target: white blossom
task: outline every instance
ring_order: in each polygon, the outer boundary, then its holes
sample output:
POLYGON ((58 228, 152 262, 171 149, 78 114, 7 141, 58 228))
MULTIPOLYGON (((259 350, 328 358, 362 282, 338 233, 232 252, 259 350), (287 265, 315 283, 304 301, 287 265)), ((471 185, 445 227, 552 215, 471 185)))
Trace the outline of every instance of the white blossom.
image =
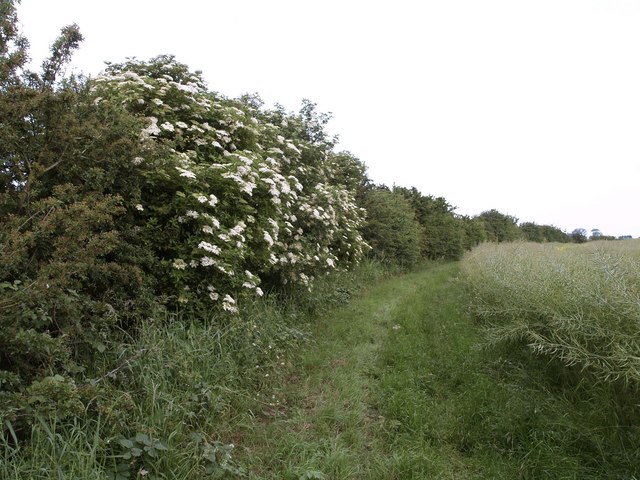
POLYGON ((238 312, 238 308, 236 306, 236 302, 230 295, 226 294, 223 299, 223 309, 231 313, 236 313, 238 312))
POLYGON ((158 120, 156 117, 149 117, 146 119, 150 121, 150 125, 146 128, 142 130, 142 133, 143 137, 148 137, 156 135, 157 135, 162 132, 161 131, 157 124, 158 120))
POLYGON ((207 256, 205 256, 201 258, 201 262, 202 266, 206 267, 211 266, 216 264, 216 263, 215 259, 213 259, 207 256))
POLYGON ((186 269, 187 265, 185 261, 184 263, 184 260, 177 258, 179 259, 175 259, 173 263, 173 266, 175 269, 182 270, 186 269))
POLYGON ((229 236, 231 237, 236 236, 240 236, 245 229, 246 228, 246 224, 244 222, 240 221, 236 226, 229 230, 229 236))
POLYGON ((186 169, 179 167, 175 167, 180 173, 181 171, 180 175, 181 177, 185 177, 193 179, 197 178, 196 177, 195 173, 192 172, 186 169))
POLYGON ((263 237, 265 241, 270 245, 268 246, 273 246, 274 242, 274 241, 269 232, 265 230, 264 232, 263 230, 263 237))
POLYGON ((202 249, 211 253, 218 255, 221 253, 221 248, 208 242, 203 241, 198 244, 198 248, 202 249))

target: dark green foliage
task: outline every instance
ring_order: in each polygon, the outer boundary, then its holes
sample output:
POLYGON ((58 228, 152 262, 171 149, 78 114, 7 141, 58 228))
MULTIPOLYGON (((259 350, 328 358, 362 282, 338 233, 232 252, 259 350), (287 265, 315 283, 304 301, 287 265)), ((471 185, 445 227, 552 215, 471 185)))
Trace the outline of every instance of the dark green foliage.
POLYGON ((460 219, 462 223, 462 228, 464 229, 463 246, 465 250, 469 250, 483 242, 487 241, 487 236, 483 221, 476 217, 461 216, 460 219))
POLYGON ((338 153, 330 152, 327 160, 331 165, 331 172, 332 176, 329 180, 330 182, 344 185, 351 190, 358 192, 364 188, 368 180, 366 173, 366 166, 362 161, 349 152, 344 151, 338 153))
POLYGON ((97 353, 103 352, 120 334, 135 335, 140 320, 166 307, 179 307, 206 317, 213 308, 238 313, 237 300, 270 291, 310 287, 313 278, 337 268, 347 268, 361 260, 365 246, 359 231, 364 215, 355 203, 354 193, 365 182, 364 165, 351 155, 330 150, 336 142, 323 131, 330 116, 316 112, 314 104, 306 100, 299 114, 254 109, 261 103, 256 97, 235 101, 207 91, 200 75, 166 55, 147 62, 132 61, 109 66, 106 76, 93 80, 58 77, 82 38, 76 26, 64 27, 40 73, 24 71, 27 43, 18 35, 13 2, 2 2, 0 92, 0 416, 13 421, 35 415, 43 405, 31 398, 44 378, 61 376, 71 391, 82 378, 87 363, 97 353))
POLYGON ((422 256, 429 259, 458 259, 464 251, 464 242, 465 232, 462 221, 454 213, 454 208, 442 197, 424 196, 415 188, 409 189, 395 186, 394 191, 404 196, 410 203, 416 214, 416 218, 420 224, 422 229, 421 252, 422 256))
POLYGON ((517 240, 522 238, 522 234, 518 227, 518 219, 512 216, 504 214, 494 209, 482 213, 477 217, 483 222, 488 241, 497 242, 507 242, 517 240))
POLYGON ((420 259, 421 229, 409 202, 402 194, 383 188, 376 187, 368 190, 364 195, 363 205, 367 212, 367 220, 363 230, 364 239, 372 246, 371 255, 385 262, 399 265, 406 268, 416 264, 420 259))
POLYGON ((15 5, 17 1, 11 0, 0 0, 0 90, 4 90, 8 86, 19 82, 16 72, 27 62, 28 56, 28 41, 19 34, 15 5))
POLYGON ((572 232, 570 236, 572 241, 575 243, 584 243, 588 241, 587 232, 585 229, 581 228, 577 228, 572 231, 572 232))
POLYGON ((117 108, 96 107, 84 83, 73 79, 62 81, 57 76, 82 38, 76 26, 66 27, 53 45, 50 57, 44 62, 42 74, 23 71, 27 43, 18 36, 12 2, 2 2, 2 74, 0 78, 0 200, 0 399, 2 417, 9 420, 21 415, 19 407, 38 414, 57 404, 61 416, 67 410, 64 391, 73 404, 77 400, 76 385, 71 378, 82 372, 86 355, 103 348, 106 339, 115 328, 148 309, 152 302, 150 280, 144 273, 144 251, 136 249, 135 227, 128 221, 123 199, 136 196, 139 186, 130 174, 130 160, 138 153, 137 122, 117 108))
POLYGON ((520 224, 520 229, 524 236, 525 240, 533 242, 553 242, 566 243, 571 241, 571 237, 560 229, 556 227, 548 225, 541 225, 531 222, 525 222, 520 224))

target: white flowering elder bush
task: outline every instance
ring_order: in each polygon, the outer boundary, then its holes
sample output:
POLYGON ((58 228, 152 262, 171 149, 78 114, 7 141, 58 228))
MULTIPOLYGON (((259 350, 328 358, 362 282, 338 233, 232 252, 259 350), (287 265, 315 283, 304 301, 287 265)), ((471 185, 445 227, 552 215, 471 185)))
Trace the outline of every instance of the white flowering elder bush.
POLYGON ((229 312, 238 312, 237 299, 245 295, 262 296, 265 289, 292 283, 310 287, 315 276, 357 263, 368 248, 360 234, 365 212, 355 204, 352 178, 341 180, 339 172, 332 170, 333 146, 318 129, 317 124, 281 110, 263 111, 255 102, 232 100, 208 91, 199 73, 193 73, 170 57, 162 56, 148 62, 130 61, 124 64, 110 65, 105 74, 94 80, 93 91, 96 103, 113 102, 120 104, 141 119, 140 139, 145 155, 130 159, 140 174, 139 195, 128 200, 139 225, 139 233, 158 259, 158 289, 181 303, 211 301, 229 312))

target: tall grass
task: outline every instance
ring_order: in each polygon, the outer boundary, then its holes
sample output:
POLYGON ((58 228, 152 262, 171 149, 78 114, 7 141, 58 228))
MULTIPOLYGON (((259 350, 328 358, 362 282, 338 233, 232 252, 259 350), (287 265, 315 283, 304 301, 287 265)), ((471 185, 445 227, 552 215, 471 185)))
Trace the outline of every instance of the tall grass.
POLYGON ((494 342, 523 342, 534 352, 560 360, 563 364, 591 372, 601 381, 610 382, 620 381, 635 388, 640 387, 640 241, 632 240, 621 242, 594 242, 584 245, 572 245, 517 243, 501 245, 485 244, 466 256, 463 269, 472 293, 474 312, 487 327, 489 341, 494 342))
POLYGON ((272 398, 269 383, 287 366, 293 352, 312 339, 308 336, 309 324, 322 312, 346 302, 361 288, 385 274, 379 265, 366 262, 357 269, 320 279, 312 292, 294 292, 271 296, 240 305, 242 314, 205 318, 194 318, 178 313, 148 319, 135 335, 113 343, 85 373, 87 380, 83 388, 84 414, 62 420, 53 414, 47 418, 36 418, 20 432, 13 432, 10 424, 0 430, 0 479, 109 479, 124 480, 136 478, 157 479, 243 478, 246 472, 235 461, 237 448, 242 448, 241 425, 253 416, 253 412, 276 407, 277 399, 272 398))
POLYGON ((494 358, 493 369, 508 382, 521 385, 537 399, 532 423, 527 423, 528 462, 536 466, 534 477, 553 478, 554 468, 544 462, 559 458, 555 451, 562 452, 562 458, 573 464, 574 478, 637 478, 640 473, 640 338, 640 241, 634 240, 615 242, 593 242, 583 245, 517 243, 494 245, 485 244, 468 253, 461 264, 471 301, 472 312, 485 330, 485 346, 494 358))

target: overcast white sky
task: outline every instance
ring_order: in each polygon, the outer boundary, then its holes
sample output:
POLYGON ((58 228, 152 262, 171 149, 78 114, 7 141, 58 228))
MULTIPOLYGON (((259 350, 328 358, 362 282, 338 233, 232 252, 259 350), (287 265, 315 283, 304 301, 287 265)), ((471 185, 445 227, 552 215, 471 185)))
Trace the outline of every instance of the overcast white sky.
POLYGON ((108 2, 83 0, 23 0, 18 10, 23 29, 32 44, 32 57, 40 62, 61 27, 76 22, 86 39, 72 62, 77 70, 94 75, 101 71, 105 61, 120 61, 131 55, 143 60, 159 54, 172 54, 195 70, 202 70, 210 88, 231 97, 257 91, 268 104, 279 102, 290 110, 297 110, 303 97, 318 103, 319 110, 333 113, 330 131, 340 135, 340 148, 350 150, 368 165, 370 178, 380 183, 417 187, 422 193, 445 197, 462 214, 477 214, 492 207, 526 221, 553 224, 565 230, 598 228, 606 235, 640 235, 640 0, 405 0, 383 1, 333 0, 246 0, 220 1, 112 0, 108 2))

